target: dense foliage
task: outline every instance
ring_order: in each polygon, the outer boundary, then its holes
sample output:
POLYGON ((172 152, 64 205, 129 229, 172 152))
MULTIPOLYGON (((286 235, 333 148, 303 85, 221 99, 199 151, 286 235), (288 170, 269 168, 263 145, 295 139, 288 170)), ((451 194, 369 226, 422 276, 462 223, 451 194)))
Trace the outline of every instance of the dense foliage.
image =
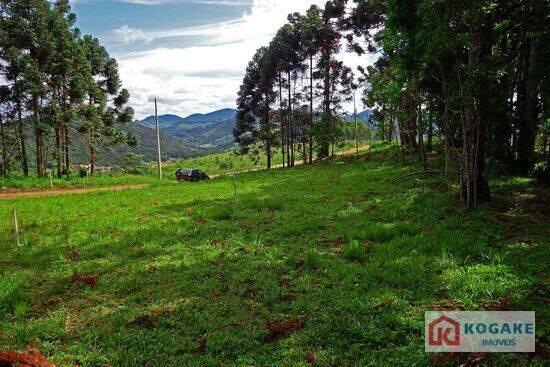
POLYGON ((36 174, 41 177, 49 166, 55 166, 58 178, 69 172, 71 139, 76 137, 86 143, 90 162, 90 173, 94 172, 96 146, 100 145, 125 144, 135 144, 135 137, 117 128, 117 124, 125 124, 133 119, 133 110, 126 106, 129 98, 129 92, 121 87, 117 63, 95 37, 81 35, 79 30, 74 27, 76 16, 71 12, 68 0, 49 1, 45 0, 5 0, 0 3, 0 134, 1 141, 0 173, 4 175, 15 169, 15 163, 19 161, 23 174, 28 175, 30 166, 36 167, 36 174), (32 146, 34 155, 28 152, 32 146), (34 135, 34 139, 29 139, 30 134, 34 135))
POLYGON ((487 201, 491 197, 487 177, 489 171, 502 175, 535 173, 540 178, 548 178, 549 154, 548 128, 549 106, 549 85, 548 64, 550 33, 545 27, 549 19, 548 3, 538 0, 519 1, 483 0, 460 2, 433 0, 333 0, 327 2, 323 10, 313 5, 305 15, 291 14, 287 25, 282 27, 269 47, 260 49, 249 67, 239 95, 239 112, 235 135, 240 146, 246 150, 254 144, 266 147, 268 153, 275 140, 275 129, 281 132, 279 146, 292 152, 296 143, 309 140, 309 159, 313 156, 312 147, 316 143, 319 157, 328 156, 328 147, 336 137, 335 120, 340 102, 366 81, 363 100, 373 111, 379 137, 390 141, 395 138, 413 158, 418 155, 424 169, 428 168, 426 154, 433 149, 432 139, 439 138, 444 145, 445 174, 452 174, 450 162, 453 155, 460 157, 460 199, 472 208, 480 201, 487 201), (358 68, 359 76, 354 82, 350 69, 336 59, 344 41, 347 51, 360 54, 375 53, 380 57, 374 65, 358 68), (309 102, 309 123, 302 123, 291 107, 298 106, 302 110, 302 99, 309 102), (296 90, 296 78, 309 74, 309 93, 302 94, 296 90), (277 85, 279 89, 279 110, 270 113, 277 85), (288 89, 286 112, 283 106, 285 101, 280 91, 285 85, 288 89), (314 89, 323 98, 316 111, 314 89))
POLYGON ((287 24, 280 28, 269 45, 259 49, 249 64, 239 92, 236 128, 234 134, 237 142, 243 152, 259 148, 268 156, 267 164, 269 168, 273 148, 278 148, 283 152, 284 160, 283 164, 293 166, 298 156, 305 161, 311 162, 316 148, 318 157, 328 157, 331 145, 333 153, 335 143, 343 137, 344 121, 338 116, 343 100, 352 100, 353 78, 351 69, 335 58, 341 47, 341 35, 337 29, 338 18, 343 16, 344 8, 328 4, 324 10, 312 5, 305 15, 296 13, 289 15, 287 24))

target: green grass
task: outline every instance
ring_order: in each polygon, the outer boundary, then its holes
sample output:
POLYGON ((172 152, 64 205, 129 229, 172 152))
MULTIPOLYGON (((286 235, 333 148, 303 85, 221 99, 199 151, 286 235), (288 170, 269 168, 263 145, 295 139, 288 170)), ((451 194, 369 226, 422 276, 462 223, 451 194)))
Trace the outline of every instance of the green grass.
MULTIPOLYGON (((266 156, 263 154, 255 158, 251 155, 238 155, 232 151, 197 157, 178 160, 179 159, 172 160, 163 167, 163 174, 168 177, 172 177, 178 168, 198 168, 210 175, 232 172, 244 171, 259 168, 264 168, 266 165, 266 156)), ((333 151, 339 152, 352 150, 355 146, 355 142, 349 141, 338 144, 333 151)), ((272 160, 272 165, 277 165, 282 164, 283 160, 280 152, 275 151, 272 160)), ((295 160, 301 160, 301 152, 297 151, 295 160)), ((369 142, 363 141, 358 143, 361 145, 369 144, 369 142)), ((154 172, 155 166, 152 165, 150 169, 154 172)))
POLYGON ((149 173, 141 175, 132 174, 114 173, 107 174, 102 173, 87 177, 79 177, 74 175, 67 178, 66 177, 58 178, 53 176, 51 182, 49 177, 39 177, 33 176, 25 177, 21 175, 6 177, 0 177, 0 193, 12 190, 35 190, 37 189, 46 190, 52 187, 56 189, 87 188, 86 187, 94 188, 99 187, 120 185, 137 184, 144 183, 153 184, 157 181, 155 176, 149 173))
MULTIPOLYGON (((119 170, 115 170, 111 173, 98 173, 89 177, 79 177, 79 173, 75 172, 69 177, 56 178, 53 172, 51 182, 48 174, 44 177, 37 177, 32 174, 28 177, 20 175, 13 175, 6 177, 0 177, 0 193, 15 189, 22 190, 49 189, 53 187, 57 189, 83 188, 88 187, 92 188, 109 186, 133 184, 155 184, 157 177, 156 162, 147 165, 130 168, 135 173, 129 174, 119 170)), ((264 155, 255 158, 251 155, 238 155, 233 151, 213 154, 193 158, 175 159, 163 163, 163 176, 168 180, 174 180, 177 169, 182 168, 198 168, 210 175, 215 175, 261 168, 266 167, 266 159, 264 155)), ((355 147, 355 142, 344 142, 335 147, 335 152, 347 151, 355 147)), ((282 156, 276 152, 272 159, 272 165, 282 164, 282 156)), ((360 142, 361 146, 369 142, 360 142)), ((299 155, 296 160, 302 159, 299 155)))
MULTIPOLYGON (((467 362, 467 353, 449 361, 423 352, 424 311, 452 305, 469 310, 481 310, 504 305, 509 310, 536 310, 537 318, 536 334, 541 343, 548 343, 550 308, 539 297, 548 297, 548 191, 537 187, 532 181, 521 179, 493 182, 496 203, 470 212, 456 203, 454 187, 447 191, 437 177, 416 176, 390 184, 389 179, 415 169, 399 165, 396 153, 381 145, 368 154, 367 159, 347 158, 315 165, 237 175, 237 197, 230 177, 194 184, 163 183, 139 190, 0 201, 0 349, 25 349, 34 344, 51 360, 63 366, 131 366, 309 366, 308 355, 314 357, 318 366, 398 366, 459 365, 467 362), (306 322, 287 338, 271 340, 267 322, 306 322), (10 213, 12 205, 18 209, 23 247, 14 246, 10 213)), ((544 366, 544 361, 532 355, 486 354, 481 366, 544 366)))

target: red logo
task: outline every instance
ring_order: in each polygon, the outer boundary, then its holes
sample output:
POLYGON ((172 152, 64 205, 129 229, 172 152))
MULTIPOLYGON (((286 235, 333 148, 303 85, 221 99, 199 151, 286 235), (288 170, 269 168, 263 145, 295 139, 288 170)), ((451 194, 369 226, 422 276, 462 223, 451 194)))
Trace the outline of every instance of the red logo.
POLYGON ((444 344, 450 346, 460 346, 460 327, 459 323, 455 320, 449 317, 445 316, 441 316, 429 323, 428 328, 429 345, 434 346, 440 346, 444 344))

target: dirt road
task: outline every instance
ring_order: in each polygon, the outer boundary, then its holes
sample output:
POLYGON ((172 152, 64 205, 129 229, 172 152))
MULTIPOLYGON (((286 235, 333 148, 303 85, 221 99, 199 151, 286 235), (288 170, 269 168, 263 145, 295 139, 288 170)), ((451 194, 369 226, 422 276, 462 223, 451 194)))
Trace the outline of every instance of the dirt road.
POLYGON ((17 191, 4 193, 0 193, 0 199, 8 199, 24 197, 35 197, 56 196, 72 194, 80 194, 93 192, 110 191, 120 191, 130 189, 139 189, 148 186, 147 184, 133 184, 129 185, 122 185, 112 186, 93 188, 55 188, 52 190, 22 191, 17 191))

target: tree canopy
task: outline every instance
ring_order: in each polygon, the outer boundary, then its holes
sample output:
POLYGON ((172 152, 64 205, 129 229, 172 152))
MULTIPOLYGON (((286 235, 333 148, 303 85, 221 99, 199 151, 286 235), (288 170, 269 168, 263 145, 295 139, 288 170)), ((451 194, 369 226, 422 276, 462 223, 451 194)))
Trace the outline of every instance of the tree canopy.
POLYGON ((467 206, 473 207, 491 197, 487 175, 535 174, 540 177, 549 177, 549 149, 548 134, 549 100, 548 65, 550 32, 544 27, 549 17, 549 7, 542 1, 479 0, 467 2, 426 0, 331 0, 322 8, 313 6, 304 14, 289 14, 288 23, 278 30, 271 44, 260 49, 247 70, 238 103, 239 110, 235 135, 241 148, 261 147, 269 158, 272 148, 280 149, 290 166, 294 161, 294 153, 301 145, 303 158, 312 161, 314 146, 319 158, 330 156, 329 148, 338 138, 338 124, 341 102, 348 100, 358 85, 364 85, 363 102, 371 109, 378 138, 400 142, 402 154, 408 152, 412 160, 417 156, 424 169, 428 169, 427 152, 435 149, 434 140, 441 141, 446 176, 453 173, 452 162, 458 157, 460 184, 458 195, 467 206), (357 68, 357 78, 338 57, 344 46, 346 51, 358 54, 374 53, 379 57, 374 64, 357 68), (299 118, 309 102, 308 119, 299 118), (270 107, 278 99, 279 103, 270 114, 270 107))
POLYGON ((98 145, 136 144, 135 137, 117 128, 117 124, 128 124, 133 118, 133 110, 126 106, 130 95, 126 89, 122 89, 116 60, 112 58, 96 38, 81 35, 79 30, 74 26, 76 17, 71 11, 68 0, 49 1, 45 0, 10 0, 0 3, 0 79, 2 83, 2 97, 0 101, 2 157, 1 172, 5 174, 14 169, 14 162, 19 161, 23 174, 29 175, 29 166, 34 166, 39 177, 54 162, 58 177, 69 173, 70 165, 69 147, 73 138, 82 139, 88 145, 91 174, 94 170, 95 150, 98 145), (29 154, 29 145, 33 146, 34 154, 29 154), (34 135, 34 139, 29 139, 30 134, 34 135))

